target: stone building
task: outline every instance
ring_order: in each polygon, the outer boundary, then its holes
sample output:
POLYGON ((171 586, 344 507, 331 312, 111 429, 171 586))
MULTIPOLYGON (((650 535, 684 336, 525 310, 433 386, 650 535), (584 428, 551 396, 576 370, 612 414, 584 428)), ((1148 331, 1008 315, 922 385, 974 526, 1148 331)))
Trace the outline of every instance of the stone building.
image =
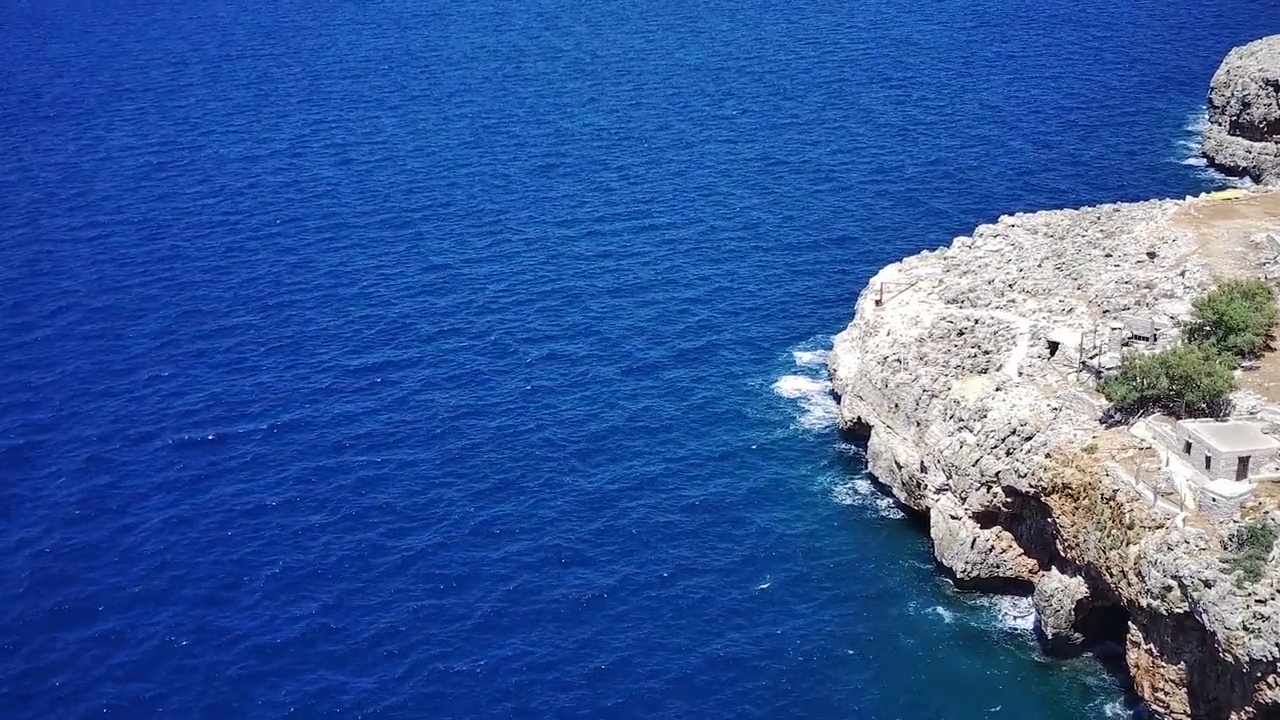
POLYGON ((1121 317, 1121 343, 1126 346, 1135 345, 1156 346, 1160 340, 1160 330, 1156 322, 1150 317, 1134 315, 1126 315, 1121 317))
POLYGON ((1252 493, 1258 480, 1274 480, 1280 477, 1280 439, 1275 438, 1276 426, 1254 415, 1224 419, 1179 420, 1174 427, 1174 453, 1196 473, 1196 503, 1202 513, 1221 519, 1235 516, 1243 503, 1252 493))
POLYGON ((1274 436, 1275 429, 1269 422, 1253 416, 1224 419, 1200 419, 1179 421, 1174 425, 1179 454, 1198 471, 1210 479, 1246 482, 1252 478, 1280 473, 1280 440, 1274 436))

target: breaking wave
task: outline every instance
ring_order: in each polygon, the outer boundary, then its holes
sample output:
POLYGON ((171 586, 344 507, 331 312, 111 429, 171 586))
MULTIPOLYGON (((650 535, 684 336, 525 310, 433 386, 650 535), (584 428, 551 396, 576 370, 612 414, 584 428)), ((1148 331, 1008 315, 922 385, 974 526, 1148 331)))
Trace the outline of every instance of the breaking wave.
POLYGON ((1202 140, 1204 132, 1208 125, 1207 116, 1207 109, 1202 108, 1187 117, 1183 130, 1185 134, 1177 140, 1178 160, 1181 164, 1200 167, 1204 167, 1208 164, 1201 155, 1202 140))
POLYGON ((958 621, 976 627, 983 627, 996 631, 1012 631, 1025 636, 1031 643, 1035 624, 1034 608, 1030 597, 951 592, 951 596, 954 600, 943 604, 929 605, 912 601, 909 606, 913 613, 936 615, 944 624, 952 624, 958 621))
POLYGON ((831 391, 831 384, 827 381, 799 375, 788 375, 780 378, 773 385, 774 392, 781 397, 797 401, 800 411, 797 421, 798 426, 807 430, 826 430, 836 427, 838 420, 838 405, 831 391))
POLYGON ((830 350, 805 345, 791 350, 795 372, 784 375, 774 382, 772 388, 776 395, 796 402, 799 412, 796 425, 802 429, 816 431, 833 429, 837 426, 839 418, 839 408, 832 390, 832 386, 826 375, 826 362, 830 350))
POLYGON ((868 476, 863 475, 851 478, 843 478, 839 481, 831 484, 830 491, 832 499, 839 504, 869 510, 883 518, 892 519, 904 519, 906 515, 894 499, 886 495, 877 488, 868 476))
POLYGON ((1121 696, 1102 703, 1094 704, 1101 718, 1112 719, 1136 720, 1149 717, 1149 712, 1145 706, 1131 697, 1121 696))
POLYGON ((927 611, 937 615, 947 624, 952 624, 955 620, 955 616, 954 612, 940 605, 936 605, 928 608, 927 611))
POLYGON ((1177 141, 1179 163, 1200 169, 1196 172, 1201 178, 1215 185, 1243 188, 1252 187, 1255 183, 1248 178, 1234 177, 1226 175, 1212 168, 1201 154, 1204 133, 1208 126, 1207 109, 1202 107, 1196 112, 1188 116, 1183 129, 1186 134, 1177 141))
POLYGON ((979 604, 986 606, 996 622, 1001 627, 1030 634, 1034 631, 1035 623, 1035 614, 1033 602, 1030 597, 1007 595, 982 595, 979 604))
POLYGON ((775 392, 781 396, 791 399, 806 399, 816 394, 830 392, 831 386, 828 381, 800 375, 787 375, 778 379, 774 385, 775 392))
POLYGON ((802 367, 825 367, 829 354, 829 350, 793 350, 792 354, 796 365, 802 367))

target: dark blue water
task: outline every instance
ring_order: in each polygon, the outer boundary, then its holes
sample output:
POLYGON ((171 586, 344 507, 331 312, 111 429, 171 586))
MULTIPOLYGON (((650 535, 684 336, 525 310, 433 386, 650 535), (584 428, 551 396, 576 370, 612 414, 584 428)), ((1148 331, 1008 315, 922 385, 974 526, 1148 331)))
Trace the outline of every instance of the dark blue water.
POLYGON ((1269 0, 1233 0, 1039 1, 621 0, 283 2, 156 0, 0 2, 0 716, 7 718, 958 718, 1079 718, 1120 711, 1121 685, 1090 661, 1044 661, 1026 632, 1025 603, 957 595, 936 577, 924 537, 871 491, 855 450, 838 445, 821 385, 821 349, 849 317, 854 296, 875 268, 1010 211, 1199 192, 1217 182, 1181 159, 1209 77, 1227 48, 1280 27, 1280 7, 1269 0))

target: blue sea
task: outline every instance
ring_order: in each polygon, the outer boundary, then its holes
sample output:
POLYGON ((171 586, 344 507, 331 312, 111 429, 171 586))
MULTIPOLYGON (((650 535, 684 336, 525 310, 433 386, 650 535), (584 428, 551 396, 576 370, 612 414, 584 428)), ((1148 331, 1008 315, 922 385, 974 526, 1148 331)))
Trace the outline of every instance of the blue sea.
POLYGON ((858 447, 840 441, 823 356, 875 269, 1010 212, 1201 192, 1223 183, 1194 162, 1195 127, 1210 76, 1229 47, 1280 29, 1280 6, 1270 0, 936 0, 600 0, 278 0, 3 0, 0 10, 0 716, 7 720, 83 718, 663 718, 1065 719, 1127 716, 1125 680, 1090 658, 1050 661, 1035 647, 1027 600, 956 593, 934 568, 925 533, 871 485, 858 447))

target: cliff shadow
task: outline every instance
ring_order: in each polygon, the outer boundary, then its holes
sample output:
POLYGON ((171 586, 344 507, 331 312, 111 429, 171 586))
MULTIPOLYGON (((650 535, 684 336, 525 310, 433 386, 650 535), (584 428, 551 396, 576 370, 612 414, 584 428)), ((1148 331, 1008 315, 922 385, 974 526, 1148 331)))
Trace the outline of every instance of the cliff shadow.
POLYGON ((856 420, 846 426, 842 425, 838 432, 841 440, 854 444, 861 443, 864 450, 866 443, 870 436, 872 428, 871 425, 861 420, 856 420))

